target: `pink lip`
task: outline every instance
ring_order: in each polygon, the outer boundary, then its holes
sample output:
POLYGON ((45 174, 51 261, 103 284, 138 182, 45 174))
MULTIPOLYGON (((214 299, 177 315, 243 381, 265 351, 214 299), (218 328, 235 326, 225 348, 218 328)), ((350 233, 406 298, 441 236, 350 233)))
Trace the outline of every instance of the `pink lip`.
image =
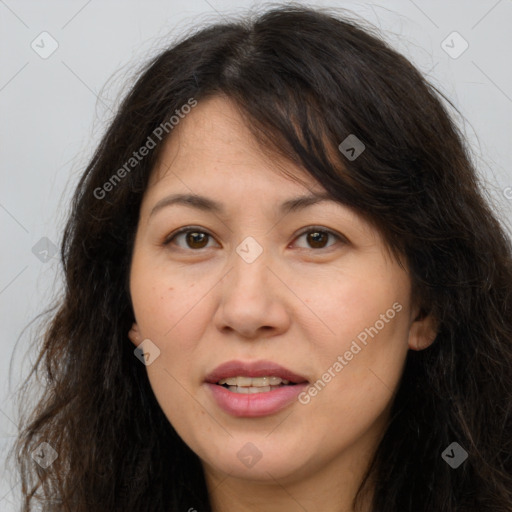
POLYGON ((291 371, 273 362, 264 360, 260 361, 246 362, 232 360, 220 365, 205 377, 205 382, 215 384, 224 378, 240 376, 254 377, 275 376, 288 380, 297 384, 307 382, 306 378, 291 371))
POLYGON ((216 384, 208 383, 204 383, 219 407, 229 414, 239 417, 255 417, 264 416, 276 413, 284 408, 295 400, 308 384, 304 383, 286 386, 267 392, 248 394, 241 394, 230 391, 224 387, 216 384))
POLYGON ((229 414, 238 417, 258 417, 273 414, 281 410, 294 401, 309 383, 305 378, 275 363, 268 361, 259 361, 247 363, 239 361, 230 361, 219 366, 206 377, 204 384, 219 407, 229 414), (268 376, 276 376, 297 384, 289 385, 267 392, 248 394, 235 393, 216 383, 222 379, 237 376, 257 377, 268 376))

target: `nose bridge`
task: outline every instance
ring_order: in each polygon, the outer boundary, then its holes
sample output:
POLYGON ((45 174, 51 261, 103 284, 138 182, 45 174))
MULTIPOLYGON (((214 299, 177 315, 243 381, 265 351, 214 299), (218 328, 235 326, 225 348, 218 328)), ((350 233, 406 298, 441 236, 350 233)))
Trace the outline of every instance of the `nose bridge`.
POLYGON ((232 271, 230 280, 234 286, 241 287, 243 294, 243 288, 246 288, 245 296, 251 295, 255 290, 257 294, 264 289, 268 278, 269 251, 263 247, 263 241, 258 242, 253 236, 248 236, 236 247, 231 259, 231 262, 234 267, 232 271), (253 288, 260 288, 259 292, 253 288))
POLYGON ((246 237, 235 249, 230 258, 229 264, 230 270, 223 280, 215 321, 219 329, 228 329, 238 332, 241 336, 249 338, 256 338, 261 328, 267 329, 272 328, 274 332, 282 332, 288 328, 290 320, 287 309, 278 293, 277 288, 271 284, 273 276, 268 267, 272 267, 271 253, 264 249, 263 245, 252 237, 246 237))

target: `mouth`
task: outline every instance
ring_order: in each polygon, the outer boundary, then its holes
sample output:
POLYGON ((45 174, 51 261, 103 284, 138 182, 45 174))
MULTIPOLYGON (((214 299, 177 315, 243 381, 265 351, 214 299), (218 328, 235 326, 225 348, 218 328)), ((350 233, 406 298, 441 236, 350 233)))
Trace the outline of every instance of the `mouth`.
POLYGON ((241 417, 252 417, 265 416, 276 413, 293 403, 309 383, 306 378, 278 364, 268 361, 245 362, 237 361, 230 361, 219 366, 205 378, 205 386, 214 402, 223 410, 232 416, 241 417))
POLYGON ((251 377, 245 376, 238 376, 234 377, 224 378, 215 384, 224 387, 230 391, 235 393, 244 394, 265 393, 286 386, 293 386, 298 383, 276 376, 251 377))
POLYGON ((219 385, 235 393, 247 394, 269 392, 280 387, 308 383, 306 378, 276 363, 269 361, 261 361, 245 362, 233 360, 220 365, 209 374, 205 379, 206 383, 219 385))

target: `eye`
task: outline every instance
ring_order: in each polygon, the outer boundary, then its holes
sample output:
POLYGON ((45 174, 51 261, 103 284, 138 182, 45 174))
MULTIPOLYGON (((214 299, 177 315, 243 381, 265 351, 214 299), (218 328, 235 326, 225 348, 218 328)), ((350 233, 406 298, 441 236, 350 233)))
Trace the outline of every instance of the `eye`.
MULTIPOLYGON (((172 243, 183 249, 190 249, 199 250, 207 248, 209 239, 213 239, 212 235, 202 229, 191 226, 187 226, 170 235, 164 240, 163 245, 166 246, 172 243), (184 237, 185 246, 174 243, 182 237, 184 237)), ((307 249, 325 249, 335 244, 326 245, 330 236, 331 237, 341 242, 347 242, 342 236, 328 229, 315 226, 310 226, 296 237, 295 241, 306 235, 306 240, 310 247, 299 247, 307 249)))
POLYGON ((323 249, 328 248, 334 244, 326 245, 327 242, 330 236, 342 242, 345 241, 342 236, 332 231, 325 228, 314 226, 310 226, 295 239, 297 240, 306 235, 306 241, 310 247, 303 247, 301 248, 323 249))
POLYGON ((202 249, 207 248, 208 238, 214 238, 210 234, 203 230, 189 226, 183 228, 167 237, 163 243, 165 246, 169 245, 176 240, 185 235, 184 239, 187 246, 185 247, 178 245, 180 248, 187 249, 202 249))

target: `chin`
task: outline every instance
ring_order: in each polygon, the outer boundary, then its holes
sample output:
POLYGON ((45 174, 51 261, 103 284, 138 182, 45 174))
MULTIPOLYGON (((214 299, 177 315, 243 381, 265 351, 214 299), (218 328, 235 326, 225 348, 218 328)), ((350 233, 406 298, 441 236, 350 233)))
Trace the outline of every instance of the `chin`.
POLYGON ((226 474, 230 474, 230 477, 263 482, 261 483, 277 480, 281 481, 292 480, 297 476, 305 471, 309 464, 310 457, 304 449, 304 442, 297 439, 295 443, 283 444, 276 438, 272 441, 272 434, 265 433, 261 436, 252 436, 252 441, 246 436, 242 439, 232 438, 221 454, 212 454, 206 459, 202 459, 215 471, 219 471, 226 474))

